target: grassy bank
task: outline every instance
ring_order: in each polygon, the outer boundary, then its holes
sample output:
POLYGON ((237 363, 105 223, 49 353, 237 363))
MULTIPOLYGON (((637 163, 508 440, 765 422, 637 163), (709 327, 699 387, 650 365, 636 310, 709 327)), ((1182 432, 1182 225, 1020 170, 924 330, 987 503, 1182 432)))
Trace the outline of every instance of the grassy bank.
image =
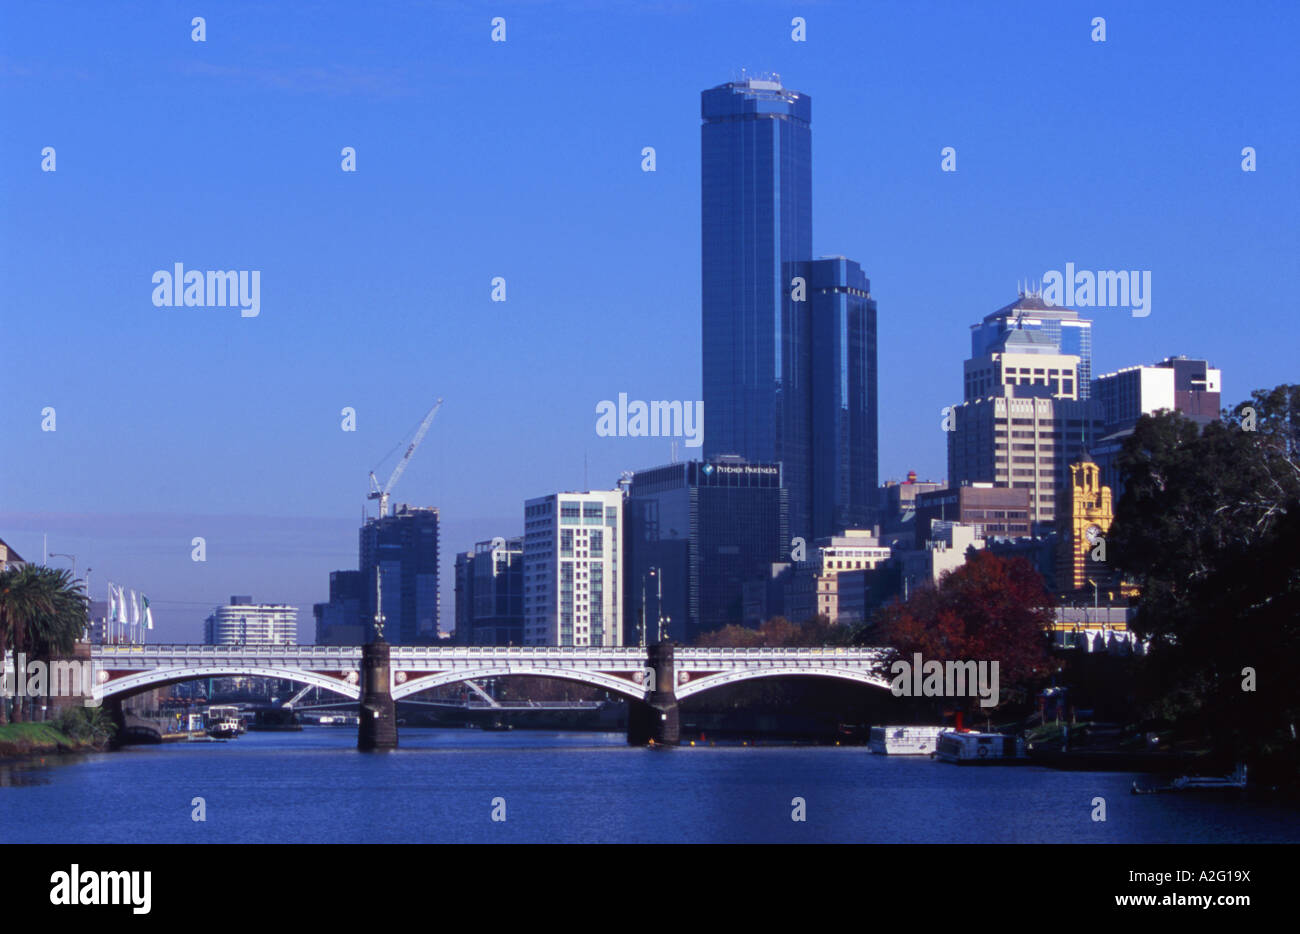
POLYGON ((43 722, 25 722, 0 725, 0 759, 90 750, 104 747, 113 734, 113 726, 101 708, 71 708, 61 712, 57 719, 43 722))
POLYGON ((24 723, 0 725, 0 758, 18 757, 32 755, 74 751, 92 746, 93 743, 82 740, 75 740, 57 728, 55 724, 46 722, 38 723, 24 723))

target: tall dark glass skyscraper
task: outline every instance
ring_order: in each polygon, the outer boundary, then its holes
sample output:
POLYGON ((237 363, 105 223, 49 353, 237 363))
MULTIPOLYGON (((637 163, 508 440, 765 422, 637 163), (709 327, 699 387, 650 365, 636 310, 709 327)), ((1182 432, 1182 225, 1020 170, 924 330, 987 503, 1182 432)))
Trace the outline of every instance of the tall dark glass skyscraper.
POLYGON ((815 539, 835 536, 850 528, 867 528, 872 524, 878 479, 877 306, 870 294, 870 283, 858 263, 843 257, 830 257, 803 264, 802 276, 807 283, 812 335, 811 490, 812 532, 815 539))
POLYGON ((708 422, 704 440, 705 460, 734 453, 754 463, 780 463, 790 499, 790 535, 811 535, 811 315, 808 301, 795 301, 790 288, 799 264, 811 260, 811 100, 807 95, 781 87, 780 80, 747 78, 702 92, 702 277, 703 395, 708 422))
POLYGON ((361 584, 359 613, 367 641, 373 640, 377 567, 382 575, 382 607, 385 618, 385 639, 392 644, 430 644, 438 641, 439 601, 439 510, 434 507, 415 507, 398 503, 388 516, 367 520, 360 530, 359 560, 361 584))

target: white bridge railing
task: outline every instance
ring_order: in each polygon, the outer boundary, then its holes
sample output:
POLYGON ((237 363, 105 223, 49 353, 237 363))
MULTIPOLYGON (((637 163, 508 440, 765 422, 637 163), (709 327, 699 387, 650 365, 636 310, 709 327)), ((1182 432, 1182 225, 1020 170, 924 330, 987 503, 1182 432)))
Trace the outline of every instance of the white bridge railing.
MULTIPOLYGON (((215 673, 290 677, 356 697, 363 651, 360 646, 273 644, 235 645, 144 644, 92 646, 92 661, 100 670, 99 680, 108 694, 136 688, 155 681, 187 679, 215 673), (109 671, 122 673, 110 681, 109 671)), ((649 683, 647 651, 639 647, 538 647, 392 646, 390 654, 394 698, 406 697, 432 687, 478 677, 557 674, 633 696, 641 696, 649 683)), ((889 685, 881 670, 886 650, 863 647, 825 646, 784 648, 749 647, 737 648, 674 647, 677 693, 680 698, 739 680, 780 674, 832 676, 878 686, 889 685)))

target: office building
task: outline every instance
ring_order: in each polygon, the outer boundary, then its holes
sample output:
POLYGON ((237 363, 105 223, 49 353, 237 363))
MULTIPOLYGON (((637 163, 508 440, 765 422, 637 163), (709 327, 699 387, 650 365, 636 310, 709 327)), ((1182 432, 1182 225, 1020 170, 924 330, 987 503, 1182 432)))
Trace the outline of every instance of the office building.
POLYGON ((313 613, 316 631, 315 640, 317 644, 358 645, 365 641, 367 630, 361 619, 362 574, 356 570, 339 570, 330 573, 329 602, 313 604, 313 613))
POLYGON ((1062 339, 1045 326, 1036 329, 1027 323, 1038 319, 1080 332, 1073 344, 1091 354, 1090 322, 1082 322, 1072 310, 1047 307, 1039 296, 1022 294, 1017 301, 990 315, 972 333, 972 357, 964 363, 964 402, 952 408, 947 421, 949 483, 953 488, 980 483, 1030 491, 1029 513, 1035 535, 1049 530, 1056 522, 1058 497, 1069 485, 1068 467, 1098 438, 1102 426, 1098 406, 1087 397, 1087 383, 1080 375, 1082 356, 1062 351, 1062 339))
POLYGON ((871 523, 878 469, 877 308, 860 265, 841 256, 812 259, 811 98, 783 86, 778 76, 747 77, 702 92, 702 327, 703 395, 710 426, 703 441, 706 462, 734 454, 754 464, 780 464, 789 502, 789 535, 808 541, 871 523))
POLYGON ((1092 449, 1092 454, 1101 471, 1101 483, 1111 489, 1117 503, 1123 492, 1123 481, 1117 466, 1117 459, 1124 442, 1132 433, 1139 418, 1162 410, 1175 411, 1202 424, 1219 419, 1221 410, 1221 371, 1204 360, 1177 355, 1150 366, 1133 366, 1100 376, 1093 383, 1093 395, 1099 403, 1104 424, 1101 436, 1092 449))
POLYGON ((1022 487, 998 487, 989 482, 976 482, 965 486, 923 493, 917 496, 915 525, 917 533, 915 547, 923 547, 934 520, 944 520, 974 527, 981 538, 1012 539, 1031 536, 1033 530, 1030 518, 1030 490, 1022 487))
POLYGON ((810 301, 796 301, 791 286, 800 266, 812 258, 811 101, 807 95, 783 87, 776 76, 735 81, 702 92, 702 331, 703 399, 708 421, 703 450, 705 461, 724 455, 740 455, 752 463, 781 463, 790 501, 792 534, 810 537, 811 331, 810 301))
POLYGON ((1047 304, 1039 291, 1021 291, 1017 300, 987 315, 980 324, 972 325, 971 358, 977 360, 1000 350, 1011 335, 1020 332, 1020 336, 1032 335, 1037 343, 1053 348, 1055 353, 1078 357, 1079 398, 1089 399, 1092 368, 1092 321, 1082 317, 1075 310, 1047 304))
POLYGON ((915 524, 915 513, 917 498, 923 493, 946 489, 946 484, 933 481, 919 481, 915 471, 909 471, 905 481, 888 480, 877 489, 877 513, 882 539, 900 541, 910 547, 918 540, 914 532, 915 524))
POLYGON ((944 575, 955 570, 966 562, 969 550, 979 550, 985 547, 986 541, 973 527, 937 520, 932 523, 929 537, 923 547, 914 550, 900 551, 897 556, 899 562, 904 599, 919 587, 937 584, 944 575))
POLYGON ((1024 398, 1021 393, 1039 389, 1034 387, 1003 386, 997 394, 953 407, 953 428, 948 437, 949 480, 954 486, 983 482, 1030 491, 1029 512, 1034 534, 1044 533, 1056 521, 1058 496, 1069 485, 1068 465, 1079 457, 1101 430, 1093 401, 1058 399, 1037 394, 1024 398))
POLYGON ((849 529, 840 535, 819 541, 818 568, 816 579, 816 613, 834 623, 853 623, 861 621, 861 614, 841 612, 840 585, 845 574, 857 571, 873 571, 892 557, 892 549, 882 543, 874 530, 849 529))
POLYGON ((523 638, 525 645, 586 646, 621 646, 623 631, 623 551, 622 490, 556 493, 526 501, 523 558, 523 638))
POLYGON ((857 263, 842 257, 831 257, 803 264, 802 273, 807 283, 812 322, 811 527, 813 537, 819 539, 871 525, 875 517, 874 499, 878 481, 877 305, 870 295, 870 283, 857 263))
POLYGON ((458 554, 456 564, 456 642, 460 644, 506 646, 524 644, 523 589, 523 538, 495 538, 475 544, 473 551, 458 554))
POLYGON ((373 637, 377 571, 382 580, 382 609, 384 617, 384 639, 391 644, 433 644, 439 637, 439 510, 435 507, 415 507, 398 503, 388 516, 368 519, 360 530, 359 564, 361 581, 359 606, 360 620, 365 629, 367 642, 373 637))
POLYGON ((298 642, 296 629, 297 607, 280 604, 254 604, 250 595, 231 596, 229 605, 218 606, 205 621, 205 643, 214 645, 283 644, 294 644, 298 642))
POLYGON ((676 463, 633 473, 624 507, 627 515, 626 550, 628 569, 624 637, 627 644, 640 644, 642 612, 646 620, 646 642, 653 642, 660 632, 680 643, 693 643, 700 633, 744 622, 743 597, 745 582, 761 581, 789 549, 788 492, 783 486, 780 464, 751 464, 738 457, 724 457, 712 461, 676 463))

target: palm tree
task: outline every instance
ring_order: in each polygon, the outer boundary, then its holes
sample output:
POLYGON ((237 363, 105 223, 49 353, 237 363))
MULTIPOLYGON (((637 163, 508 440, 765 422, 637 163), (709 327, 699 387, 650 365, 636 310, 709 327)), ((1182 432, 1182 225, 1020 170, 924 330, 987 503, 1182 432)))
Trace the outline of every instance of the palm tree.
MULTIPOLYGON (((0 572, 0 658, 7 645, 12 649, 16 679, 26 674, 17 670, 17 656, 29 650, 39 659, 69 652, 84 630, 87 616, 87 599, 79 582, 73 581, 68 571, 33 565, 25 565, 0 572)), ((23 718, 22 704, 15 701, 12 720, 19 723, 23 718)), ((3 705, 0 705, 0 722, 4 721, 3 705)))
POLYGON ((36 572, 49 596, 50 611, 39 613, 29 622, 27 635, 29 652, 33 657, 47 661, 55 657, 68 655, 83 636, 87 624, 88 602, 82 582, 73 579, 68 570, 38 567, 36 572))
MULTIPOLYGON (((34 566, 24 565, 0 572, 0 653, 6 648, 6 642, 11 649, 14 662, 14 676, 16 680, 24 677, 25 672, 19 670, 18 656, 25 648, 27 627, 37 616, 53 610, 49 594, 34 566)), ((21 705, 16 690, 13 712, 14 723, 22 720, 21 705)), ((0 716, 3 716, 3 705, 0 705, 0 716)))

